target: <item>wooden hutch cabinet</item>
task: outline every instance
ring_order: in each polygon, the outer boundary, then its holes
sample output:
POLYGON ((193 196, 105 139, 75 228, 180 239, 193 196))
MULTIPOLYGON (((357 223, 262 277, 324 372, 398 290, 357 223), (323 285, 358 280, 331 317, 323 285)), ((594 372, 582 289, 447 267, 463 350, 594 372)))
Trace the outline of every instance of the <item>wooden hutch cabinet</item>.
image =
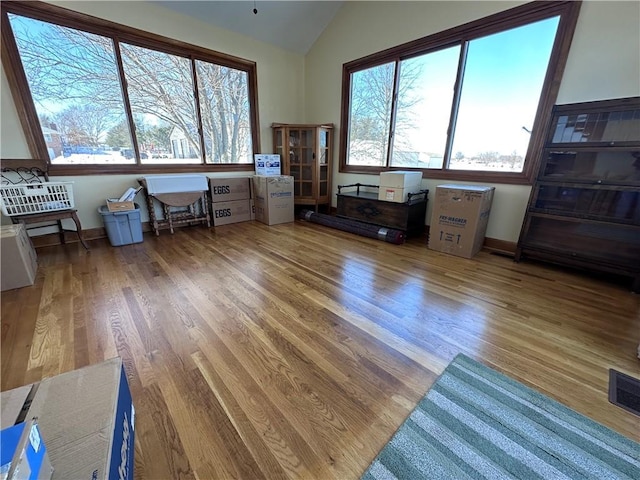
POLYGON ((516 253, 516 261, 528 257, 576 267, 633 277, 632 291, 640 292, 640 97, 555 106, 537 177, 533 186, 516 253))
POLYGON ((331 187, 333 144, 333 124, 311 125, 272 123, 274 153, 281 155, 283 175, 289 175, 294 177, 294 190, 295 204, 313 207, 317 213, 319 205, 329 205, 331 201, 331 187))

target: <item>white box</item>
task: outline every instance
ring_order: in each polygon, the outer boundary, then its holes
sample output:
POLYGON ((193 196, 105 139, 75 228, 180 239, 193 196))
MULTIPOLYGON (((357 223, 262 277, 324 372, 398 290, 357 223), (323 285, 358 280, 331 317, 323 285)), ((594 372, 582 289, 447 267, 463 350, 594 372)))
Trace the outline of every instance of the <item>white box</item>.
POLYGON ((420 187, 404 188, 388 187, 384 186, 380 186, 378 194, 378 200, 400 203, 404 203, 408 201, 408 194, 410 193, 414 194, 420 192, 420 187))
POLYGON ((281 176, 281 159, 279 154, 256 154, 254 157, 255 167, 255 171, 256 175, 269 176, 281 176))
POLYGON ((212 214, 214 226, 218 226, 235 223, 243 222, 252 220, 252 203, 250 199, 245 199, 226 202, 217 202, 212 204, 212 214))
POLYGON ((33 285, 37 271, 37 255, 28 236, 23 224, 16 224, 14 225, 5 225, 0 228, 0 251, 2 268, 0 269, 1 287, 2 291, 33 285))
POLYGON ((293 222, 295 220, 294 209, 294 178, 291 176, 253 176, 253 187, 255 207, 255 219, 260 222, 270 225, 293 222))
POLYGON ((407 202, 409 193, 417 193, 421 190, 422 172, 404 171, 394 171, 392 172, 380 172, 380 185, 378 193, 378 200, 400 203, 407 202))
POLYGON ((394 171, 390 172, 380 172, 380 186, 391 187, 396 188, 409 189, 417 187, 416 191, 420 190, 422 179, 422 172, 416 171, 394 171))

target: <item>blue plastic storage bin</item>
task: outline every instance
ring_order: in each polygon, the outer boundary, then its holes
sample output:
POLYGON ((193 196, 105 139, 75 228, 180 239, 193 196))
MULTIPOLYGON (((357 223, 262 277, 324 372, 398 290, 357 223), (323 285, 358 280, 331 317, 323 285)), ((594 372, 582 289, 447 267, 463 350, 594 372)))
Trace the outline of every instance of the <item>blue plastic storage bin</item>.
POLYGON ((112 246, 119 246, 143 242, 143 236, 139 205, 135 204, 135 210, 116 212, 110 212, 106 205, 99 208, 98 211, 102 215, 105 228, 108 238, 112 246))

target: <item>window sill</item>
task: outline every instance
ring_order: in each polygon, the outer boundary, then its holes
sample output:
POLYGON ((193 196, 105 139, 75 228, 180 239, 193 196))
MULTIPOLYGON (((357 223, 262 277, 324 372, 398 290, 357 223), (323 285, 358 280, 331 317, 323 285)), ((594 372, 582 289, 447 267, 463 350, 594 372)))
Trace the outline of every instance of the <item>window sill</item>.
POLYGON ((256 167, 252 164, 216 164, 198 165, 190 164, 180 165, 176 164, 168 165, 159 165, 155 164, 141 165, 69 165, 53 164, 49 166, 49 175, 54 176, 108 175, 123 174, 144 174, 151 173, 155 174, 170 173, 201 173, 234 172, 254 172, 256 167))
POLYGON ((524 173, 497 172, 479 171, 451 170, 447 171, 431 169, 397 168, 368 167, 344 165, 340 169, 340 173, 347 173, 377 175, 381 172, 398 170, 421 171, 424 179, 435 179, 453 181, 486 182, 486 183, 509 184, 532 185, 532 179, 524 173))

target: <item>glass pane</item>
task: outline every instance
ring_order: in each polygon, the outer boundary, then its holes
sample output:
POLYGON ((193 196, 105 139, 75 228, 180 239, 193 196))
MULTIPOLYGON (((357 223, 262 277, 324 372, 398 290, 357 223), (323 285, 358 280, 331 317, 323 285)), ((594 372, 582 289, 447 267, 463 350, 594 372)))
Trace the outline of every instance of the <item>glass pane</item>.
POLYGON ((312 181, 313 179, 313 171, 311 166, 303 166, 302 169, 302 178, 303 180, 312 181))
POLYGON ((312 163, 313 161, 313 152, 311 148, 304 148, 303 147, 302 152, 303 163, 308 164, 312 163))
POLYGON ((448 129, 460 51, 460 46, 450 48, 400 62, 400 68, 398 101, 396 119, 394 131, 391 161, 391 166, 423 168, 442 168, 446 145, 448 129))
POLYGON ((252 143, 248 85, 246 72, 202 61, 195 60, 198 81, 200 105, 207 163, 252 163, 252 143))
POLYGON ((134 118, 137 139, 142 163, 201 163, 202 157, 196 117, 191 65, 189 59, 127 44, 121 44, 121 53, 131 107, 134 118))
POLYGON ((292 147, 299 147, 300 145, 300 132, 297 130, 291 130, 289 133, 289 146, 292 147))
POLYGON ((308 182, 303 182, 302 185, 302 189, 301 196, 307 197, 311 197, 312 195, 312 183, 308 182))
POLYGON ((356 72, 351 75, 351 91, 347 156, 347 164, 354 165, 385 166, 387 154, 393 92, 393 84, 395 68, 395 63, 388 63, 379 66, 356 72))
POLYGON ((576 258, 584 257, 612 263, 620 263, 635 267, 640 265, 640 237, 637 233, 638 227, 632 225, 628 225, 600 222, 589 222, 582 220, 573 221, 539 217, 531 217, 527 245, 555 251, 563 251, 569 254, 575 254, 576 258))
POLYGON ((640 110, 627 110, 623 111, 566 115, 561 115, 557 117, 555 129, 551 141, 555 143, 602 142, 640 141, 640 110))
POLYGON ((558 24, 559 17, 548 19, 474 40, 469 43, 467 59, 450 163, 450 169, 518 172, 522 171, 538 104, 558 24))
POLYGON ((15 15, 9 14, 11 24, 50 158, 53 164, 126 164, 135 163, 119 78, 112 41, 108 38, 15 15))
POLYGON ((542 178, 597 182, 597 181, 637 185, 640 184, 640 152, 616 151, 603 151, 570 152, 560 151, 551 151, 547 153, 547 158, 542 171, 542 178))
POLYGON ((290 165, 300 164, 300 156, 299 149, 297 149, 292 148, 289 152, 290 161, 290 165))
POLYGON ((320 130, 319 141, 319 147, 322 148, 326 148, 328 147, 329 137, 329 132, 325 130, 320 130))
POLYGON ((640 191, 593 188, 583 188, 553 185, 541 185, 537 191, 535 207, 539 209, 581 215, 587 215, 595 217, 605 217, 616 220, 629 222, 640 225, 640 191))
POLYGON ((320 188, 320 196, 326 196, 328 191, 326 182, 320 182, 319 186, 320 188))
POLYGON ((311 147, 313 146, 313 130, 302 130, 301 133, 301 144, 302 146, 311 147))

